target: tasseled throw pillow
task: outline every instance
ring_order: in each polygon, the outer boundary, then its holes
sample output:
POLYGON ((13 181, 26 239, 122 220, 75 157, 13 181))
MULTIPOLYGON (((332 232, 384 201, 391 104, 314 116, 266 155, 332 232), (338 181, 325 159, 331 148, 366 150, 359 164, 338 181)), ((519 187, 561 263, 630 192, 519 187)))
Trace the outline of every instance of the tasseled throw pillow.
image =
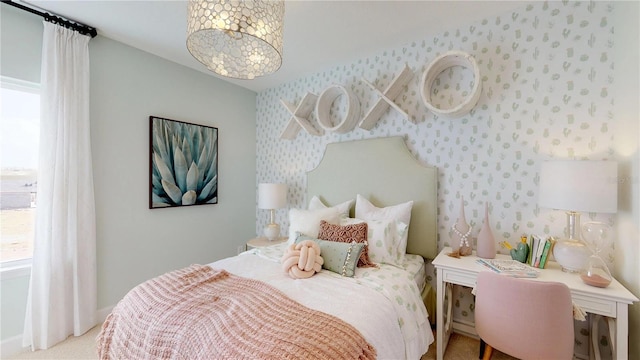
POLYGON ((368 247, 367 238, 368 228, 366 223, 362 223, 340 226, 342 225, 334 225, 322 220, 320 224, 320 229, 318 235, 318 239, 332 241, 348 243, 355 241, 358 243, 364 243, 365 245, 358 261, 358 267, 371 267, 376 265, 370 260, 368 253, 368 247))

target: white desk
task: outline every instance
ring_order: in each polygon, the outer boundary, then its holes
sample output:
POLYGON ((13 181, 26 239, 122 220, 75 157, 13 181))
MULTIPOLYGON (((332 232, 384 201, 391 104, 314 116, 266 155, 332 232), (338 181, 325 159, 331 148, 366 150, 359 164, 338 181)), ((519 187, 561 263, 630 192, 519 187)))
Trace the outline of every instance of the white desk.
MULTIPOLYGON (((545 269, 539 269, 541 275, 531 281, 553 281, 565 283, 570 289, 573 301, 586 312, 604 316, 611 320, 609 323, 614 352, 613 358, 622 359, 628 359, 628 306, 638 299, 615 279, 607 288, 592 287, 583 283, 578 274, 563 272, 558 264, 550 261, 545 269)), ((477 258, 475 254, 457 259, 446 255, 451 252, 451 248, 444 248, 432 262, 437 272, 437 359, 442 360, 451 331, 451 303, 452 299, 451 284, 461 285, 467 287, 475 287, 477 275, 480 271, 492 271, 481 265, 476 263, 477 258), (445 326, 444 313, 444 306, 445 288, 447 289, 449 303, 447 321, 445 326)), ((510 256, 498 254, 497 258, 510 259, 510 256)))

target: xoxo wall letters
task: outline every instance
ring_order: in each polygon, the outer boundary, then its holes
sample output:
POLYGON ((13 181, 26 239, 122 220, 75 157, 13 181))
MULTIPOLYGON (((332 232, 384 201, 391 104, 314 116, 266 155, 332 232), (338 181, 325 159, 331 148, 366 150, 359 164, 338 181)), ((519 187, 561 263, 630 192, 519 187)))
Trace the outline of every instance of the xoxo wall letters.
MULTIPOLYGON (((333 85, 324 90, 320 96, 307 92, 297 106, 280 99, 282 103, 291 115, 290 119, 279 138, 292 140, 296 137, 300 129, 304 129, 309 135, 320 136, 325 132, 346 133, 354 129, 356 125, 365 130, 371 130, 390 106, 408 118, 408 114, 394 102, 413 76, 413 72, 406 63, 404 68, 391 82, 383 92, 365 79, 362 80, 380 97, 360 121, 360 103, 357 97, 348 88, 338 85, 333 85), (332 123, 330 112, 333 102, 342 95, 346 96, 347 104, 346 112, 337 124, 332 123), (318 125, 321 129, 316 128, 312 123, 311 117, 314 107, 318 125)), ((436 114, 448 117, 458 117, 466 114, 477 104, 481 91, 481 81, 477 64, 474 58, 470 55, 460 51, 449 51, 435 58, 429 65, 423 74, 420 89, 422 99, 426 107, 436 114), (474 75, 474 82, 470 94, 461 102, 449 108, 443 109, 433 104, 431 100, 432 88, 438 77, 443 71, 454 66, 461 66, 472 70, 474 75)))

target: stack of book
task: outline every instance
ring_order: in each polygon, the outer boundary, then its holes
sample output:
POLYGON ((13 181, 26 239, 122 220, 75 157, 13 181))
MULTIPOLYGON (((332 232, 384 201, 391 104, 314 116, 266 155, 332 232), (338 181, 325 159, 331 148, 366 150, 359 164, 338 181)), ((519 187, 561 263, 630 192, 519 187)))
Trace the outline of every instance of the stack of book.
POLYGON ((552 252, 553 247, 555 243, 555 239, 549 236, 543 237, 535 235, 532 235, 528 238, 527 243, 529 247, 529 251, 526 263, 532 267, 537 268, 544 269, 552 252))

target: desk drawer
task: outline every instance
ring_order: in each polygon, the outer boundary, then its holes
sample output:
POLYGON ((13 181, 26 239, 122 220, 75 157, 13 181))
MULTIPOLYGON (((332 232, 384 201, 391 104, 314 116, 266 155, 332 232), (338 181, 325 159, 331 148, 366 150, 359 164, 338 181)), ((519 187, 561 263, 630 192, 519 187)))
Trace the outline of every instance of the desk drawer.
POLYGON ((443 281, 449 283, 470 287, 474 287, 476 283, 477 279, 477 273, 469 273, 457 271, 439 270, 443 272, 443 281))
POLYGON ((608 301, 601 299, 590 297, 585 296, 577 294, 572 294, 572 299, 576 305, 580 306, 585 312, 603 315, 609 317, 616 318, 617 314, 615 301, 608 301))

